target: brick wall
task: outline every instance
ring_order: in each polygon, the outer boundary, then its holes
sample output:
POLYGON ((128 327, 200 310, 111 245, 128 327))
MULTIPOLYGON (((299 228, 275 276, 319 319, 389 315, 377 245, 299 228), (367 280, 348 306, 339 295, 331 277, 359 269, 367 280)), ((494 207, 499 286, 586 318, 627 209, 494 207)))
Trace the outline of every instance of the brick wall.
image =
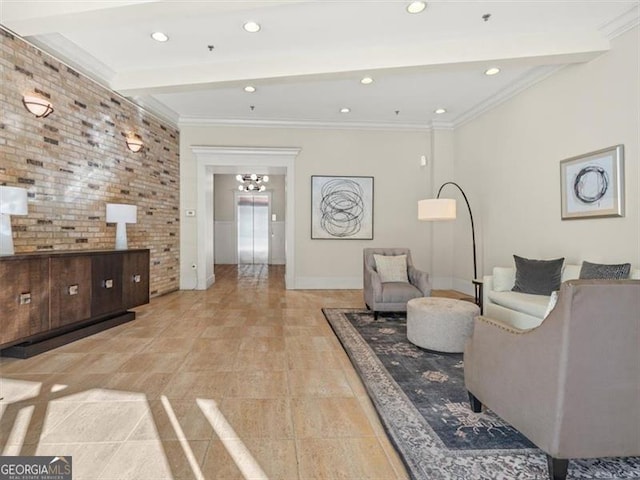
POLYGON ((0 28, 0 185, 25 187, 29 194, 29 215, 12 217, 16 253, 59 250, 113 249, 115 244, 115 225, 105 223, 105 203, 135 204, 138 208, 138 223, 127 226, 129 248, 149 248, 151 252, 151 296, 178 289, 179 282, 179 134, 177 130, 25 42, 0 28), (35 94, 50 99, 55 111, 47 117, 39 119, 27 111, 21 102, 24 94, 35 94), (145 146, 141 152, 133 153, 126 146, 125 137, 130 131, 141 136, 145 146))

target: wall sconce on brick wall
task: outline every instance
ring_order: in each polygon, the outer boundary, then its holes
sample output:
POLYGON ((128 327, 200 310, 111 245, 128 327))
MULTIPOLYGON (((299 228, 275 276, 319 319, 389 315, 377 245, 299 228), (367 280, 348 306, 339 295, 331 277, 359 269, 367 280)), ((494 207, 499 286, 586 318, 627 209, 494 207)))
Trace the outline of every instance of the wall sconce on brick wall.
POLYGON ((38 118, 44 118, 54 111, 51 102, 43 98, 35 96, 29 95, 24 95, 22 100, 24 105, 26 109, 38 118))
POLYGON ((126 144, 129 150, 130 150, 135 153, 139 152, 143 147, 144 145, 139 135, 135 134, 130 134, 126 136, 126 144))

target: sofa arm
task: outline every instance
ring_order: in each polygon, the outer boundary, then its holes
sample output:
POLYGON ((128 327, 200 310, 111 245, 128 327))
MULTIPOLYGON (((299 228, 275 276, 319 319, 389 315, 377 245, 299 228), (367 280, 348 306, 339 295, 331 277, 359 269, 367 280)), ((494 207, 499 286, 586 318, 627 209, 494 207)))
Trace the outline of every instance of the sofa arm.
POLYGON ((488 297, 489 292, 493 290, 493 276, 491 275, 487 275, 483 276, 483 292, 482 305, 486 310, 486 306, 490 303, 490 301, 488 297))
POLYGON ((408 268, 408 274, 410 283, 416 287, 421 291, 424 296, 430 296, 431 292, 431 285, 428 273, 417 269, 410 265, 408 268))

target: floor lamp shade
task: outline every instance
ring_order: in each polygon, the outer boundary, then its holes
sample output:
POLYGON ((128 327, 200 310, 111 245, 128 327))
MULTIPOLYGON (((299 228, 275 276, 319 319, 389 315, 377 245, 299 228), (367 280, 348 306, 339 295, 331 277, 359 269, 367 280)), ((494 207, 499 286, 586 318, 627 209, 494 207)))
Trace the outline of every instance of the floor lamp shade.
POLYGON ((418 203, 418 219, 421 220, 433 221, 444 220, 452 220, 456 218, 456 201, 453 199, 438 199, 430 199, 420 200, 418 203))
POLYGON ((12 255, 15 253, 14 248, 10 215, 27 215, 28 211, 27 194, 27 190, 19 187, 0 186, 0 255, 12 255))
POLYGON ((125 204, 106 204, 106 223, 116 223, 116 239, 115 250, 123 250, 128 248, 127 240, 126 227, 126 223, 137 223, 137 206, 125 204))
POLYGON ((477 265, 476 252, 475 231, 473 215, 471 209, 467 196, 460 186, 454 182, 445 182, 438 190, 436 198, 420 200, 418 203, 418 219, 428 221, 449 220, 456 219, 456 201, 453 199, 439 198, 444 187, 449 185, 457 188, 462 195, 466 204, 469 214, 471 225, 473 256, 473 278, 477 279, 477 265))

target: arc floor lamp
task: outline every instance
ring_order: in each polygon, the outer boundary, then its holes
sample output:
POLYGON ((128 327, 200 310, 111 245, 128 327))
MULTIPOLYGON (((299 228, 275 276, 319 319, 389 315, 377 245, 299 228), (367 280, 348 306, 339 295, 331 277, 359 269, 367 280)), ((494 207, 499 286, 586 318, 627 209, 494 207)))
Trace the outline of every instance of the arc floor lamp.
POLYGON ((475 287, 475 291, 476 303, 480 304, 480 298, 481 294, 479 289, 481 284, 477 278, 477 263, 475 233, 474 219, 468 199, 462 188, 456 182, 446 182, 440 186, 435 199, 426 199, 418 201, 418 219, 428 221, 455 220, 457 215, 456 210, 456 199, 439 198, 444 186, 451 185, 457 188, 463 196, 469 213, 471 224, 473 255, 473 283, 475 287))

